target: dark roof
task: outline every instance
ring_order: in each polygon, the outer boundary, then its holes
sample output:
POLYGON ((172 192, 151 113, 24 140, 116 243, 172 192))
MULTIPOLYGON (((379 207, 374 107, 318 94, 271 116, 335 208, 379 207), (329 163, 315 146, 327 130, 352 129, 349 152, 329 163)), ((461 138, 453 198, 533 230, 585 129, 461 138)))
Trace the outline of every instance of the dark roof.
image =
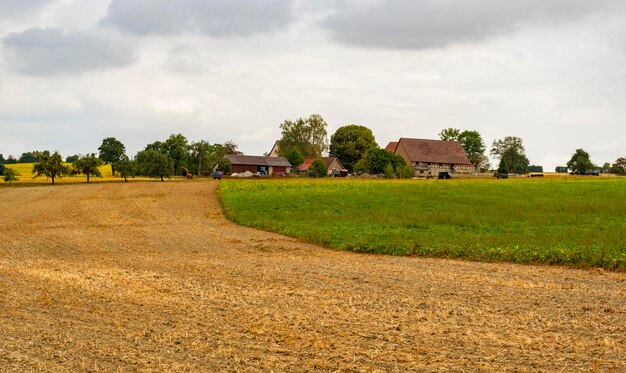
POLYGON ((399 142, 388 142, 390 143, 386 146, 385 150, 390 152, 395 153, 398 143, 399 142))
POLYGON ((463 164, 472 165, 461 143, 456 141, 449 141, 422 139, 401 138, 398 145, 402 144, 411 162, 431 162, 436 163, 463 164))
MULTIPOLYGON (((306 157, 305 156, 304 161, 301 165, 297 166, 300 171, 307 171, 315 160, 316 159, 318 159, 314 157, 306 157)), ((328 169, 332 164, 336 159, 342 169, 344 168, 343 164, 336 158, 338 157, 320 157, 325 163, 325 167, 328 169)))
POLYGON ((247 165, 265 166, 280 167, 291 167, 291 164, 283 157, 270 157, 260 156, 238 155, 225 155, 224 157, 232 163, 230 164, 247 165))

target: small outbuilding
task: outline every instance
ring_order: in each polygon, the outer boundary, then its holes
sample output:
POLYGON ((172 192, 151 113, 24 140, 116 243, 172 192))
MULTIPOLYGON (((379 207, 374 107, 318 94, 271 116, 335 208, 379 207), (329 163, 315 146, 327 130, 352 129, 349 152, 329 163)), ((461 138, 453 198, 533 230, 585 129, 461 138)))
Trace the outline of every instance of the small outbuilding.
MULTIPOLYGON (((248 155, 225 155, 224 157, 231 163, 232 169, 232 173, 242 173, 248 171, 254 174, 260 173, 259 174, 280 176, 291 173, 292 165, 283 157, 252 156, 248 155)), ((216 169, 217 165, 213 167, 216 169)))

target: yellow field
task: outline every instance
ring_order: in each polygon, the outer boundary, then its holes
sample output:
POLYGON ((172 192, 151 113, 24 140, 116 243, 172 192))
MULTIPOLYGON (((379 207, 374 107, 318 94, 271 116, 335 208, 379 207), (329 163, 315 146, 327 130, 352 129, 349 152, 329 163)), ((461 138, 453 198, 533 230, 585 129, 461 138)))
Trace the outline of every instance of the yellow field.
MULTIPOLYGON (((17 176, 19 180, 13 183, 14 184, 51 183, 50 179, 44 176, 33 178, 34 174, 32 173, 33 167, 35 163, 19 163, 15 164, 6 164, 5 167, 15 170, 21 175, 17 176)), ((123 180, 118 176, 112 176, 111 165, 104 165, 99 168, 103 178, 93 177, 89 178, 91 182, 113 181, 118 181, 123 180)), ((86 182, 86 176, 81 174, 82 175, 70 176, 63 176, 65 177, 55 179, 55 183, 73 183, 86 182)), ((147 180, 150 178, 140 177, 136 177, 128 180, 147 180)), ((71 166, 70 162, 64 164, 71 166)))

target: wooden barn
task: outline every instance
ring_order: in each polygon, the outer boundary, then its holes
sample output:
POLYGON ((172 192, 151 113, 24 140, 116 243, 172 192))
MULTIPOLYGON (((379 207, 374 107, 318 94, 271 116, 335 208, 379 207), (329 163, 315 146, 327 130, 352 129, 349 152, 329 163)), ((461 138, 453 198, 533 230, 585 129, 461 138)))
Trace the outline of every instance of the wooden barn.
POLYGON ((447 141, 423 139, 405 138, 401 138, 396 144, 390 143, 386 148, 395 150, 392 152, 403 157, 407 163, 413 167, 415 176, 431 176, 436 177, 440 172, 459 173, 470 173, 475 171, 475 167, 470 161, 461 143, 456 141, 447 141))
POLYGON ((241 173, 247 171, 254 173, 265 173, 268 175, 277 175, 279 176, 291 173, 292 165, 283 157, 249 156, 251 155, 225 155, 224 157, 229 160, 232 166, 232 173, 241 173))

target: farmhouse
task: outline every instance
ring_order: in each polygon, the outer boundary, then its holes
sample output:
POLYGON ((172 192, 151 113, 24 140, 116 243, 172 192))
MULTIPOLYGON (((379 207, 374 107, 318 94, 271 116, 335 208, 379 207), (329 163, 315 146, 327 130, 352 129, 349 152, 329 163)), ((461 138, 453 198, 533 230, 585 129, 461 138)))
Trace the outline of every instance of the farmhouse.
POLYGON ((462 173, 469 173, 475 170, 466 153, 461 143, 456 141, 447 141, 423 139, 405 138, 401 138, 397 143, 391 142, 386 149, 394 149, 392 153, 402 156, 408 164, 413 167, 415 176, 436 176, 439 172, 462 173))
POLYGON ((269 153, 268 154, 269 157, 277 157, 279 156, 278 151, 279 153, 279 140, 276 140, 269 153))
MULTIPOLYGON (((323 160, 328 171, 328 176, 346 176, 349 172, 343 165, 337 157, 319 157, 323 160)), ((313 157, 305 157, 304 161, 301 165, 297 167, 298 171, 302 172, 306 172, 317 158, 313 157)))
MULTIPOLYGON (((283 157, 249 156, 251 155, 225 155, 224 158, 228 159, 232 166, 232 173, 241 173, 247 171, 254 173, 260 172, 269 175, 283 175, 291 172, 292 165, 283 157)), ((217 168, 217 164, 214 168, 217 168)))

